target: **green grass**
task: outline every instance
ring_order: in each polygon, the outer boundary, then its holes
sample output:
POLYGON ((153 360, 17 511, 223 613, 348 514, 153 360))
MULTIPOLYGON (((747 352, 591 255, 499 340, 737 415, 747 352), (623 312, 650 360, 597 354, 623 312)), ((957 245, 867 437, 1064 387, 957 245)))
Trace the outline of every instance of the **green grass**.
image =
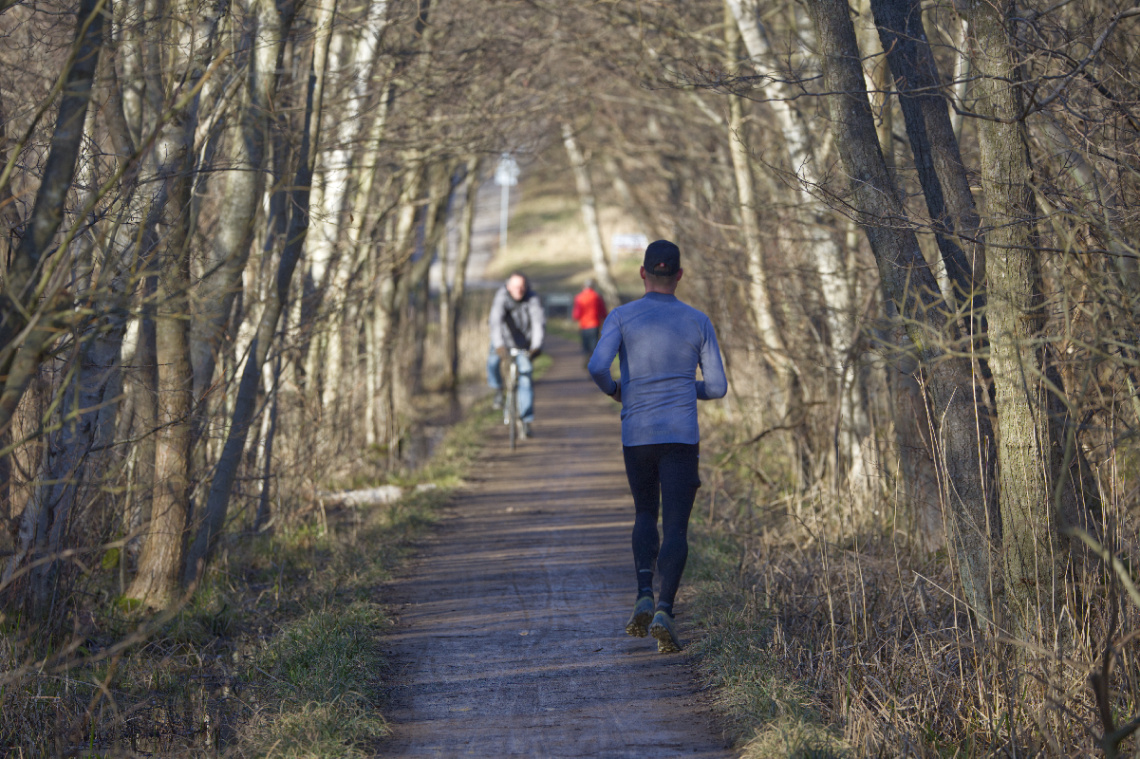
POLYGON ((391 623, 378 605, 366 602, 355 602, 345 607, 333 606, 297 620, 280 631, 254 659, 246 670, 247 680, 264 683, 259 701, 267 703, 244 729, 243 749, 250 754, 289 757, 350 757, 371 755, 370 746, 390 732, 379 710, 378 674, 385 665, 379 640, 391 623))

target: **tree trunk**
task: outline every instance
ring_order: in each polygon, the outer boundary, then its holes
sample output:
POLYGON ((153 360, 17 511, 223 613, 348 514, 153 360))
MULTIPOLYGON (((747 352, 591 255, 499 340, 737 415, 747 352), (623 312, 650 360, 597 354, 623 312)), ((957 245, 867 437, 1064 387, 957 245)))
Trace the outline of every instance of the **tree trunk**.
POLYGON ((407 385, 413 395, 423 391, 423 366, 425 358, 427 330, 430 308, 428 275, 432 264, 437 258, 440 245, 446 234, 448 213, 456 186, 453 180, 455 166, 449 162, 429 168, 429 195, 423 217, 422 248, 419 259, 413 263, 412 270, 405 280, 410 284, 402 298, 405 304, 402 310, 410 307, 414 315, 412 355, 407 385))
MULTIPOLYGON (((747 293, 753 324, 763 350, 763 356, 777 378, 781 396, 778 412, 782 425, 794 426, 793 434, 788 436, 789 462, 801 462, 796 468, 797 474, 803 471, 802 454, 807 436, 800 417, 796 413, 802 386, 798 368, 790 356, 772 307, 767 269, 758 221, 759 211, 756 195, 753 160, 744 120, 745 99, 730 93, 728 131, 730 154, 732 160, 749 277, 747 293)), ((738 28, 729 14, 726 25, 726 47, 729 52, 729 64, 734 65, 739 55, 741 41, 738 28)), ((787 240, 779 235, 775 241, 780 255, 786 253, 787 240)), ((731 14, 731 10, 726 3, 726 13, 731 14)))
MULTIPOLYGON (((343 313, 346 306, 344 297, 352 267, 348 256, 336 257, 342 229, 342 216, 346 213, 352 177, 353 138, 360 128, 360 120, 372 86, 381 36, 388 22, 386 0, 370 0, 361 30, 354 26, 336 34, 331 45, 327 71, 330 77, 342 73, 348 80, 348 93, 339 103, 335 114, 330 113, 328 145, 320 148, 311 202, 317 211, 312 220, 307 253, 308 267, 307 280, 310 290, 307 316, 313 318, 322 310, 333 316, 328 320, 328 329, 315 337, 306 360, 306 376, 316 378, 318 365, 328 370, 320 399, 323 408, 335 401, 341 366, 343 313)), ((342 249, 352 252, 351 243, 342 249)))
MULTIPOLYGON (((751 153, 745 129, 743 97, 729 93, 729 111, 728 136, 735 181, 749 277, 748 292, 753 320, 768 362, 779 375, 792 369, 771 306, 768 281, 758 222, 758 212, 751 153)), ((740 41, 739 29, 733 24, 726 24, 726 45, 730 54, 730 65, 734 64, 740 41)))
POLYGON ((977 107, 984 120, 979 125, 982 184, 986 200, 985 214, 988 248, 986 271, 989 292, 988 333, 999 429, 998 455, 1007 601, 1015 633, 1037 641, 1056 621, 1059 584, 1056 520, 1049 491, 1050 456, 1046 390, 1039 347, 1045 317, 1034 220, 1036 212, 1023 116, 1019 68, 1006 26, 1006 13, 990 0, 971 0, 966 15, 974 33, 977 107))
POLYGON ((398 460, 400 432, 397 416, 394 386, 398 376, 395 366, 395 349, 398 324, 395 311, 396 286, 392 273, 383 267, 375 295, 372 319, 371 351, 375 358, 375 376, 377 380, 377 396, 372 400, 376 408, 375 417, 377 422, 379 442, 386 453, 389 469, 393 468, 398 460))
POLYGON ((899 458, 897 492, 911 514, 911 524, 916 544, 929 553, 945 546, 948 531, 942 505, 953 501, 939 471, 938 456, 940 447, 935 437, 939 421, 933 413, 929 396, 921 381, 922 371, 917 350, 907 333, 905 324, 899 317, 893 301, 887 300, 885 304, 890 328, 882 337, 885 343, 882 347, 887 356, 887 379, 890 393, 896 444, 899 458))
POLYGON ((994 620, 990 564, 991 519, 988 504, 992 496, 990 458, 983 446, 991 436, 987 418, 979 411, 971 369, 966 359, 946 354, 937 341, 954 337, 954 324, 933 275, 922 256, 913 230, 897 222, 906 217, 882 157, 864 85, 860 56, 846 0, 818 0, 810 5, 823 63, 823 84, 835 141, 844 169, 851 180, 852 201, 875 257, 885 298, 892 301, 906 322, 908 334, 918 349, 929 380, 935 417, 941 420, 942 459, 947 481, 952 484, 951 501, 946 508, 955 518, 955 543, 959 574, 968 603, 980 620, 994 620))
POLYGON ((63 389, 64 397, 60 411, 63 425, 50 444, 43 481, 37 488, 36 498, 46 510, 45 531, 39 535, 33 560, 51 559, 36 566, 32 572, 33 603, 38 617, 45 617, 50 609, 61 564, 59 554, 65 549, 72 516, 84 496, 97 491, 96 473, 105 471, 111 455, 111 444, 117 401, 121 389, 120 354, 128 310, 122 308, 97 331, 80 337, 79 363, 70 386, 63 389))
POLYGON ((954 108, 950 117, 952 129, 957 139, 961 140, 965 108, 964 103, 968 89, 968 82, 970 75, 970 60, 967 50, 968 45, 969 25, 965 18, 960 18, 956 26, 955 45, 954 70, 952 87, 954 108))
POLYGON ((443 335, 444 367, 444 388, 453 393, 458 390, 460 361, 459 328, 466 289, 466 271, 472 248, 475 209, 479 184, 480 159, 476 155, 467 160, 463 188, 463 205, 458 222, 458 237, 453 275, 449 279, 444 266, 442 276, 443 281, 440 318, 443 335))
POLYGON ((579 147, 570 123, 564 122, 562 126, 562 135, 574 176, 591 252, 594 273, 606 302, 614 305, 621 304, 619 293, 612 275, 610 263, 605 248, 598 220, 595 196, 586 161, 579 147))
POLYGON ((876 117, 877 134, 889 175, 895 181, 896 175, 895 148, 893 142, 894 115, 891 100, 892 81, 889 68, 883 56, 884 52, 872 17, 871 0, 859 0, 857 17, 855 20, 857 41, 863 55, 864 75, 873 112, 876 117))
MULTIPOLYGON (((282 14, 272 0, 254 0, 250 24, 255 30, 251 40, 244 99, 236 128, 228 141, 233 147, 233 154, 226 163, 226 187, 204 264, 205 275, 200 285, 202 309, 192 328, 195 398, 202 399, 213 380, 218 351, 226 344, 233 345, 233 335, 226 339, 234 302, 242 286, 242 276, 253 244, 254 220, 262 202, 265 184, 268 129, 273 117, 275 96, 285 39, 293 19, 292 7, 282 14)), ((204 412, 209 404, 202 403, 201 408, 204 412)))
POLYGON ((273 489, 271 485, 274 447, 278 425, 281 369, 282 359, 279 351, 270 376, 266 381, 272 383, 268 425, 264 438, 263 464, 262 469, 262 487, 252 527, 254 533, 259 533, 266 529, 271 520, 271 496, 273 489))
POLYGON ((984 283, 985 261, 984 248, 978 238, 979 219, 939 78, 923 24, 919 0, 871 0, 871 5, 895 83, 918 176, 946 271, 952 284, 955 307, 973 309, 979 320, 985 305, 984 283))
MULTIPOLYGON (((320 134, 313 134, 319 115, 319 105, 314 102, 318 77, 311 67, 302 137, 290 206, 292 210, 286 244, 279 261, 275 287, 265 303, 240 381, 229 431, 208 492, 202 522, 187 554, 182 580, 188 585, 201 576, 218 538, 224 529, 234 480, 241 462, 250 425, 253 421, 262 370, 275 334, 280 316, 286 305, 292 276, 306 241, 310 217, 309 206, 313 169, 314 142, 320 134)), ((262 524, 260 508, 257 523, 262 524)))
MULTIPOLYGON (((148 62, 147 97, 155 118, 162 124, 154 146, 155 180, 159 188, 143 234, 142 260, 147 262, 158 249, 155 331, 157 375, 154 483, 149 527, 134 579, 125 594, 151 608, 164 608, 176 601, 187 526, 192 471, 193 421, 193 366, 190 343, 191 248, 192 192, 197 166, 193 148, 198 114, 198 86, 212 58, 218 27, 218 17, 204 17, 185 27, 176 45, 188 89, 180 99, 186 108, 171 107, 164 100, 169 88, 159 75, 164 71, 177 79, 179 71, 152 67, 154 60, 148 62)), ((153 57, 159 54, 152 47, 146 49, 153 57)))
POLYGON ((152 608, 164 608, 176 599, 188 510, 192 437, 193 379, 188 323, 190 279, 188 232, 191 174, 190 142, 193 134, 192 118, 183 117, 184 121, 172 120, 155 149, 171 159, 161 174, 169 188, 168 200, 161 208, 168 234, 160 261, 155 316, 157 379, 157 428, 154 434, 156 451, 150 526, 138 565, 138 572, 125 595, 152 608))
MULTIPOLYGON (((840 406, 839 460, 834 463, 837 484, 848 469, 859 470, 863 456, 863 445, 871 427, 865 409, 857 399, 863 394, 856 386, 858 378, 849 359, 854 337, 851 322, 853 318, 852 291, 848 280, 844 256, 829 227, 830 209, 812 193, 824 184, 813 145, 813 128, 793 104, 799 93, 788 84, 776 78, 764 78, 761 89, 778 122, 787 149, 790 167, 798 179, 799 200, 796 210, 808 246, 815 259, 822 285, 821 291, 827 312, 828 336, 827 340, 828 354, 840 406)), ((779 68, 759 16, 759 7, 750 0, 727 0, 740 31, 750 58, 760 70, 779 68)))
POLYGON ((6 375, 0 398, 0 429, 7 428, 26 388, 35 376, 43 353, 57 335, 57 319, 71 320, 70 304, 56 303, 62 282, 58 276, 49 284, 47 273, 36 278, 35 273, 49 249, 62 222, 67 194, 71 189, 83 135, 91 89, 103 41, 104 0, 80 0, 75 41, 50 147, 29 222, 6 272, 0 297, 0 372, 6 375), (36 313, 30 326, 24 317, 24 313, 36 313))

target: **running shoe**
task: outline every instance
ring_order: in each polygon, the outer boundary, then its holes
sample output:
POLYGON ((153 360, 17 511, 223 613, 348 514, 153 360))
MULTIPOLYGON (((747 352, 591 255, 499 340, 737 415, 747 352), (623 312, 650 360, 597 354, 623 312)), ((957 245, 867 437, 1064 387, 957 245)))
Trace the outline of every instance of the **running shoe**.
POLYGON ((646 637, 648 633, 648 626, 653 617, 654 603, 652 596, 643 596, 637 599, 634 610, 626 626, 625 630, 628 635, 636 637, 646 637))
POLYGON ((493 397, 492 404, 494 410, 502 410, 504 401, 503 398, 503 394, 500 392, 496 392, 493 397))
POLYGON ((663 610, 658 610, 654 615, 651 623, 648 628, 648 633, 658 641, 658 653, 672 653, 679 652, 682 647, 680 641, 675 632, 675 625, 673 617, 663 610))
POLYGON ((528 439, 532 437, 531 422, 525 421, 522 424, 522 436, 524 439, 528 439))

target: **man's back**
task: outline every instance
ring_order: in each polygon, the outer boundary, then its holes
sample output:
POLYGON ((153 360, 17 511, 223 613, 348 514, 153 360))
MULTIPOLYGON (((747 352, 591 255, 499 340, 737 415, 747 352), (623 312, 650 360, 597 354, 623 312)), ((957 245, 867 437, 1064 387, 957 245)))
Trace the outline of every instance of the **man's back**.
POLYGON ((714 330, 707 316, 670 295, 650 292, 638 300, 615 309, 606 321, 601 338, 587 368, 603 392, 610 386, 610 366, 616 354, 620 360, 623 432, 623 445, 647 445, 661 443, 697 443, 699 439, 696 409, 696 400, 723 397, 727 387, 714 330), (702 370, 703 380, 695 380, 698 367, 702 370))

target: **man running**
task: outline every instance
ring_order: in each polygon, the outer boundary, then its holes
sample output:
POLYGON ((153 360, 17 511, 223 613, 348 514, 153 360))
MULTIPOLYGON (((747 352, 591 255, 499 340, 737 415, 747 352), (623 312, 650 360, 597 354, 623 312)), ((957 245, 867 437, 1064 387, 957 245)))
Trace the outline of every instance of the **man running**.
POLYGON ((636 510, 632 543, 638 590, 634 610, 625 631, 640 638, 652 633, 662 654, 681 650, 675 628, 673 604, 687 558, 687 526, 698 486, 699 433, 696 401, 721 398, 726 394, 727 384, 715 331, 707 315, 679 301, 674 295, 683 273, 678 246, 660 239, 647 246, 640 274, 646 288, 643 298, 614 309, 603 324, 600 339, 587 367, 600 390, 622 404, 622 438, 625 466, 636 510), (653 581, 655 560, 660 577, 660 596, 654 606, 653 581), (620 384, 613 380, 610 370, 615 355, 620 359, 620 384), (663 538, 658 534, 657 519, 661 512, 663 538), (704 379, 695 379, 698 366, 704 379))
POLYGON ((520 417, 523 423, 523 437, 530 437, 534 416, 533 371, 532 360, 540 354, 544 339, 544 309, 540 298, 530 286, 528 279, 519 271, 511 273, 504 285, 495 294, 489 314, 491 349, 487 363, 487 382, 495 392, 494 408, 502 408, 503 390, 500 372, 501 362, 510 359, 510 348, 525 351, 514 358, 519 374, 518 402, 520 417))

